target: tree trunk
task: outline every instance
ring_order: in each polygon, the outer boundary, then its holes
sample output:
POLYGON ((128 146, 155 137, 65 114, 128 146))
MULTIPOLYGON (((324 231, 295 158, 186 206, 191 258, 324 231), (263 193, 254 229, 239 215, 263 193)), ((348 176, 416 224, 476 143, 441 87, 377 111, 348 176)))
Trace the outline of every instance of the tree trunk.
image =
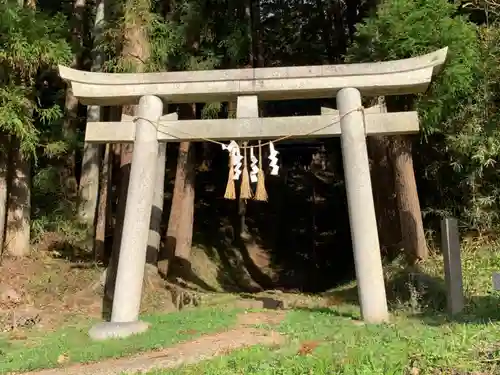
MULTIPOLYGON (((62 186, 63 186, 66 197, 70 199, 74 199, 77 196, 78 186, 75 174, 75 151, 72 146, 68 153, 63 157, 64 163, 61 169, 60 176, 62 186)), ((66 92, 66 99, 65 103, 66 115, 63 125, 63 131, 65 139, 74 140, 78 126, 78 122, 79 118, 78 114, 79 104, 78 100, 73 96, 72 88, 68 85, 66 92)))
MULTIPOLYGON (((144 70, 144 64, 149 58, 150 54, 148 37, 146 33, 146 28, 141 17, 141 12, 149 12, 149 3, 147 0, 141 1, 127 0, 125 7, 126 18, 134 22, 124 25, 124 43, 122 51, 122 58, 130 71, 141 72, 144 70)), ((130 173, 133 151, 133 144, 122 144, 121 149, 121 165, 120 188, 120 194, 118 200, 118 211, 124 213, 121 215, 117 215, 117 227, 121 227, 123 223, 130 173)), ((124 106, 122 114, 134 117, 137 106, 124 106)))
POLYGON ((343 5, 342 2, 337 0, 330 3, 330 5, 327 9, 327 14, 328 24, 333 25, 335 33, 335 37, 330 39, 336 40, 336 46, 331 45, 327 47, 329 51, 329 62, 332 63, 339 59, 343 55, 346 53, 347 43, 347 38, 345 30, 343 5))
MULTIPOLYGON (((263 57, 262 44, 260 38, 260 0, 247 0, 245 7, 245 15, 247 19, 249 31, 248 37, 250 41, 250 50, 248 51, 249 59, 249 67, 254 68, 263 67, 264 62, 263 57)), ((248 232, 246 223, 247 207, 247 203, 246 199, 238 199, 239 230, 235 231, 235 235, 242 239, 249 239, 250 235, 248 232)), ((241 147, 244 143, 239 141, 238 143, 241 147)), ((230 103, 230 107, 234 106, 234 103, 230 103)))
POLYGON ((179 223, 177 229, 177 242, 175 252, 175 257, 189 262, 191 251, 193 231, 194 213, 195 189, 195 148, 193 144, 189 144, 184 172, 184 176, 185 180, 182 197, 181 211, 179 223))
POLYGON ((148 264, 157 265, 161 239, 161 225, 164 202, 165 167, 166 159, 166 150, 167 144, 163 142, 158 145, 158 153, 156 171, 156 176, 154 197, 151 218, 146 260, 148 264))
MULTIPOLYGON (((5 252, 9 255, 19 257, 27 256, 30 252, 30 225, 31 203, 31 162, 29 158, 22 154, 20 148, 21 142, 18 138, 11 136, 9 155, 8 188, 7 213, 5 231, 5 252)), ((18 5, 22 7, 25 6, 36 11, 36 0, 18 0, 18 5)))
POLYGON ((114 283, 116 278, 116 274, 118 263, 123 227, 125 213, 126 203, 133 151, 133 144, 121 144, 120 151, 120 162, 118 195, 115 225, 113 236, 112 249, 108 270, 108 275, 109 282, 106 288, 108 297, 112 298, 114 287, 114 283))
POLYGON ((389 253, 394 254, 401 242, 401 229, 396 198, 394 191, 394 172, 388 155, 390 142, 387 136, 372 136, 367 138, 368 147, 370 159, 372 160, 371 172, 375 209, 377 217, 377 224, 381 247, 389 253))
POLYGON ((29 255, 30 251, 30 215, 31 207, 30 203, 31 195, 31 161, 20 152, 20 141, 17 139, 13 139, 10 155, 10 163, 9 190, 7 221, 5 237, 5 247, 6 253, 12 256, 21 257, 29 255))
MULTIPOLYGON (((321 16, 319 29, 322 30, 322 36, 324 48, 327 54, 327 59, 325 60, 329 63, 333 63, 340 52, 336 49, 332 40, 334 39, 332 33, 337 32, 338 34, 338 27, 339 19, 338 17, 340 5, 337 1, 327 3, 320 0, 316 0, 316 4, 317 14, 321 16)), ((342 39, 337 42, 340 44, 342 39)), ((342 21, 340 21, 340 25, 342 25, 342 21)))
MULTIPOLYGON (((147 0, 127 0, 125 4, 125 14, 124 19, 128 20, 123 26, 123 31, 124 39, 121 55, 126 66, 129 71, 138 72, 144 71, 144 65, 150 56, 150 48, 149 39, 147 33, 146 21, 143 17, 150 12, 150 2, 147 0)), ((114 291, 123 227, 130 174, 133 151, 133 144, 121 144, 120 185, 117 206, 116 223, 113 238, 112 252, 106 280, 106 294, 108 298, 112 298, 114 291)), ((137 106, 124 106, 122 112, 124 115, 134 116, 137 106)))
POLYGON ((177 243, 177 230, 181 217, 183 202, 184 187, 186 182, 186 174, 188 159, 188 155, 190 147, 190 142, 181 142, 179 145, 179 151, 177 163, 173 195, 166 235, 166 241, 164 246, 161 251, 160 258, 158 262, 158 272, 165 278, 168 274, 169 263, 175 254, 177 243))
MULTIPOLYGON (((401 230, 397 204, 394 192, 394 173, 389 154, 390 139, 386 136, 372 136, 367 138, 367 142, 369 155, 371 162, 371 175, 373 186, 373 192, 379 237, 382 249, 394 256, 398 250, 401 243, 401 230)), ((376 104, 381 112, 387 112, 387 109, 384 97, 379 97, 376 104)))
POLYGON ((403 244, 406 253, 412 261, 425 260, 428 255, 428 251, 426 243, 420 206, 413 166, 412 151, 412 144, 411 139, 407 136, 394 136, 391 141, 390 152, 391 157, 394 167, 395 192, 400 219, 403 244))
POLYGON ((109 194, 111 178, 111 145, 106 143, 102 165, 100 181, 99 203, 97 212, 96 229, 94 245, 94 257, 97 262, 105 262, 105 247, 106 229, 109 198, 109 194))
MULTIPOLYGON (((78 196, 78 220, 87 227, 88 232, 85 247, 90 249, 92 245, 92 239, 94 235, 94 227, 95 217, 98 199, 99 185, 101 151, 102 145, 90 143, 85 143, 83 152, 82 165, 78 196)), ((100 121, 100 108, 97 106, 89 106, 88 111, 88 121, 100 121)))
POLYGON ((0 255, 3 254, 4 244, 4 240, 6 224, 7 203, 8 195, 8 150, 10 138, 5 134, 0 134, 0 255))
MULTIPOLYGON (((141 12, 149 12, 149 2, 145 0, 138 4, 138 1, 130 0, 125 4, 125 12, 130 19, 136 21, 129 24, 124 25, 124 43, 122 51, 122 57, 129 70, 141 73, 144 69, 144 62, 148 60, 150 55, 149 40, 146 32, 146 28, 142 21, 141 16, 141 12)), ((113 247, 115 247, 115 242, 119 249, 121 238, 121 234, 124 218, 126 201, 128 189, 133 151, 133 144, 122 144, 121 149, 121 164, 120 187, 120 193, 118 199, 118 209, 115 233, 119 232, 119 236, 114 237, 114 242, 113 247)), ((135 115, 137 106, 123 106, 123 114, 131 116, 135 115)))
MULTIPOLYGON (((75 139, 79 120, 78 112, 79 108, 79 103, 73 94, 72 88, 68 85, 66 92, 66 99, 65 104, 66 116, 63 125, 63 131, 65 139, 69 140, 73 143, 75 139)), ((61 170, 61 182, 67 197, 73 199, 77 194, 78 187, 75 174, 75 150, 71 147, 68 153, 64 158, 64 164, 61 170)), ((83 17, 87 0, 74 0, 73 11, 71 22, 72 41, 75 51, 82 51, 83 41, 83 36, 84 32, 83 27, 85 23, 83 17)), ((75 53, 71 67, 75 69, 81 69, 82 56, 78 53, 75 53)))
MULTIPOLYGON (((87 245, 90 249, 92 245, 92 239, 94 235, 94 226, 99 190, 99 173, 101 150, 101 145, 89 143, 85 143, 84 147, 81 173, 78 196, 78 219, 88 228, 87 245)), ((105 5, 104 0, 99 0, 96 5, 96 11, 93 35, 97 43, 103 38, 103 28, 105 20, 105 5)), ((88 107, 87 114, 87 122, 93 122, 100 121, 102 117, 101 107, 93 105, 88 107)), ((91 70, 95 72, 101 70, 104 59, 103 53, 97 52, 93 57, 92 68, 91 70)))
POLYGON ((348 2, 346 2, 346 15, 349 40, 350 38, 351 42, 354 37, 355 31, 356 31, 355 26, 357 22, 357 17, 359 10, 359 0, 352 0, 348 2))

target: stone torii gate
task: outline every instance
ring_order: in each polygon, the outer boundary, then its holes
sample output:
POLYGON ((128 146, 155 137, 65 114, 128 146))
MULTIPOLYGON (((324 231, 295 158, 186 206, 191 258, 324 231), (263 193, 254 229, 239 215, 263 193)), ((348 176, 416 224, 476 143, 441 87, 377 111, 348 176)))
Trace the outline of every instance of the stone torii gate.
POLYGON ((104 106, 138 104, 136 118, 123 117, 121 122, 91 122, 87 124, 85 141, 99 143, 134 142, 134 148, 111 320, 94 326, 89 334, 96 339, 125 336, 146 331, 149 325, 139 320, 139 314, 151 212, 153 201, 158 142, 200 141, 207 138, 221 141, 271 139, 289 135, 312 138, 340 136, 341 142, 356 273, 362 317, 368 323, 379 323, 389 320, 366 143, 366 136, 415 133, 419 131, 417 112, 379 113, 362 110, 362 95, 371 97, 425 92, 434 76, 444 65, 447 54, 447 47, 433 53, 409 59, 384 62, 357 64, 159 73, 106 73, 78 71, 63 66, 59 67, 60 76, 71 84, 74 96, 83 104, 104 106), (318 116, 258 118, 258 100, 274 100, 336 97, 338 111, 329 110, 318 116), (173 120, 171 115, 163 116, 164 103, 180 103, 230 101, 237 99, 237 118, 210 120, 173 120))

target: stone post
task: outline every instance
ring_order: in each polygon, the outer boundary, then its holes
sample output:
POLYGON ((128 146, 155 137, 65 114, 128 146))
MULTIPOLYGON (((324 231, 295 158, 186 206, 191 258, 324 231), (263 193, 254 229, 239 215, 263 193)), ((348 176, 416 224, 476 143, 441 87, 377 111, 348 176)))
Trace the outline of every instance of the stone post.
POLYGON ((444 218, 441 222, 441 244, 444 261, 445 280, 447 291, 447 303, 448 311, 451 316, 461 313, 464 307, 463 283, 462 276, 460 245, 458 223, 456 218, 444 218))
POLYGON ((372 190, 364 124, 363 113, 355 110, 361 107, 361 95, 358 89, 352 88, 346 88, 339 91, 336 98, 340 116, 341 136, 341 142, 350 224, 358 289, 362 318, 368 323, 380 323, 388 321, 389 317, 387 305, 383 273, 372 190))
POLYGON ((139 118, 136 122, 135 140, 125 212, 123 231, 121 242, 111 319, 110 323, 102 323, 92 328, 88 335, 95 339, 104 339, 116 337, 125 337, 146 331, 148 327, 147 323, 138 321, 142 290, 150 223, 151 209, 153 202, 156 168, 158 153, 157 131, 155 124, 161 118, 163 107, 162 99, 149 95, 140 98, 137 114, 139 118))

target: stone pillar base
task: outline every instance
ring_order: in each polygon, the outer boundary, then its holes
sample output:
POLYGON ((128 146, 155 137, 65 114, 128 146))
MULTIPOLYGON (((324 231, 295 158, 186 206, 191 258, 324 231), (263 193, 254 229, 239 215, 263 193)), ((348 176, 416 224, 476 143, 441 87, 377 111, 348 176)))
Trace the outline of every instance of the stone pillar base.
POLYGON ((114 339, 125 338, 134 335, 143 333, 147 331, 150 325, 148 323, 141 321, 135 321, 133 322, 105 322, 99 323, 93 326, 89 331, 89 335, 91 339, 98 341, 110 339, 114 339))

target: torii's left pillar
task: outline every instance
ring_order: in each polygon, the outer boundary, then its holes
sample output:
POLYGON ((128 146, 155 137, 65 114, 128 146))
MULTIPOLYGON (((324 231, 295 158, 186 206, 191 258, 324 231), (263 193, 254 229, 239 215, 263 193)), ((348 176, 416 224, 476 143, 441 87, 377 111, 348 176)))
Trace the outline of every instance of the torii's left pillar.
POLYGON ((113 302, 112 308, 111 321, 97 324, 89 332, 90 337, 96 340, 102 340, 112 338, 122 338, 144 332, 148 329, 149 325, 139 320, 139 316, 147 249, 152 204, 154 195, 156 166, 158 153, 157 124, 163 112, 163 102, 159 97, 148 95, 140 98, 137 113, 134 147, 125 212, 113 302))

